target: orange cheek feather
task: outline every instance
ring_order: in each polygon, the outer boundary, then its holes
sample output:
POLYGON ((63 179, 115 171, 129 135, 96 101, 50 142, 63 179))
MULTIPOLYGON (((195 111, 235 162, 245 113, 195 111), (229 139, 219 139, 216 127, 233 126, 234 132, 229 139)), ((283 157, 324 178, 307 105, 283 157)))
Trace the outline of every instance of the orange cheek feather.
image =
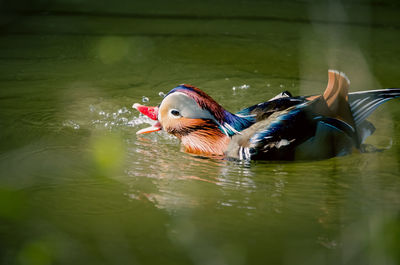
POLYGON ((181 118, 176 119, 166 119, 163 123, 164 130, 174 135, 180 139, 184 147, 186 152, 196 154, 215 156, 222 156, 229 142, 229 137, 222 133, 216 124, 210 120, 181 118))
POLYGON ((171 118, 163 119, 162 124, 164 130, 168 132, 173 134, 179 138, 195 128, 200 128, 204 120, 200 119, 190 119, 182 117, 177 119, 171 118))

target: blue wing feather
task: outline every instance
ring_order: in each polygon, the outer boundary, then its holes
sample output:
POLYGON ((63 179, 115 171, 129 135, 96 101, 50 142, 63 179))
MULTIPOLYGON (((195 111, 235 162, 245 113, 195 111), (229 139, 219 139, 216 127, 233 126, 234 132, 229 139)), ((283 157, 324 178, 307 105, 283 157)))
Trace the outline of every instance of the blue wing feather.
POLYGON ((313 110, 312 102, 308 102, 294 107, 271 120, 265 123, 265 127, 259 129, 250 137, 248 147, 243 148, 239 148, 239 156, 245 159, 260 160, 258 159, 279 160, 308 159, 314 159, 332 157, 350 150, 356 143, 356 137, 355 130, 349 124, 337 119, 317 115, 313 110))

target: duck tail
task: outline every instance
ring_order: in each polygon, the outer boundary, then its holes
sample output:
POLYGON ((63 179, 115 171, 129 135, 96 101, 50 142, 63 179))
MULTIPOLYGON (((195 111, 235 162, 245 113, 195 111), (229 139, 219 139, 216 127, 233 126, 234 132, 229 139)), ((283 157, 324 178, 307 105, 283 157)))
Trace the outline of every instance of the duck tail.
POLYGON ((350 107, 356 126, 358 126, 363 123, 364 120, 377 108, 383 103, 389 100, 400 97, 400 88, 390 88, 388 89, 382 89, 376 90, 364 91, 349 93, 349 99, 348 99, 350 107))
POLYGON ((348 90, 350 85, 350 81, 344 73, 336 70, 328 70, 328 83, 326 88, 322 96, 330 113, 329 117, 338 118, 352 126, 354 126, 354 122, 352 114, 348 104, 348 90))

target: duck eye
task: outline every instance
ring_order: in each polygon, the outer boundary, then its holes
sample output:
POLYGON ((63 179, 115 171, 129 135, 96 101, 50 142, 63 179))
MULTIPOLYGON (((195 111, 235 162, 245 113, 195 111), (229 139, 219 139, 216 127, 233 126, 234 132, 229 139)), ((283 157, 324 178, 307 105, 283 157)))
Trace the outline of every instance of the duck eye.
POLYGON ((173 109, 173 111, 172 109, 170 113, 175 116, 180 116, 180 112, 177 110, 173 109))

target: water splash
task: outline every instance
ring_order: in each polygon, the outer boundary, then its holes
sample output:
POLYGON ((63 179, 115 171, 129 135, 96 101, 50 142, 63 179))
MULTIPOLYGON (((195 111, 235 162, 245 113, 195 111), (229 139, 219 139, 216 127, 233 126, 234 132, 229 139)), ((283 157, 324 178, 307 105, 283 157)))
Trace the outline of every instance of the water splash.
POLYGON ((73 129, 76 130, 80 129, 80 125, 75 121, 71 120, 68 120, 64 121, 62 125, 64 126, 62 127, 68 127, 73 129))
POLYGON ((240 86, 233 86, 232 89, 233 91, 240 90, 246 90, 250 88, 250 85, 246 84, 244 84, 240 86))
POLYGON ((153 122, 149 118, 134 111, 129 110, 126 106, 111 106, 107 103, 102 102, 98 104, 91 104, 88 108, 89 112, 82 111, 77 116, 70 117, 61 123, 63 127, 71 128, 75 130, 84 129, 103 129, 105 128, 110 130, 117 129, 131 128, 143 124, 153 122))
POLYGON ((121 127, 134 127, 138 125, 150 122, 150 119, 142 115, 136 116, 132 116, 135 114, 130 110, 128 110, 125 106, 114 111, 110 110, 108 111, 100 109, 101 110, 96 111, 97 115, 92 121, 92 125, 104 127, 110 129, 121 127))

